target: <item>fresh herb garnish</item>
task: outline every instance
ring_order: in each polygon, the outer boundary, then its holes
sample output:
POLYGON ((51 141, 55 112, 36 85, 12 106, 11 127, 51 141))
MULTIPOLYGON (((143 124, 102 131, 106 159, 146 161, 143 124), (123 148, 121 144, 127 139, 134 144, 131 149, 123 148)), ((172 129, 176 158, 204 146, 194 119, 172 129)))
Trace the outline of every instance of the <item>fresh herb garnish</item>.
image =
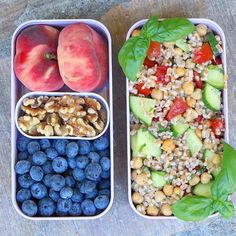
POLYGON ((177 202, 172 206, 172 210, 174 215, 179 218, 186 221, 199 221, 204 219, 211 215, 214 212, 219 212, 222 217, 226 219, 231 218, 234 214, 234 206, 232 202, 228 200, 229 195, 233 193, 236 189, 236 150, 228 144, 224 142, 223 147, 223 156, 221 166, 221 170, 219 174, 214 181, 211 188, 212 196, 211 198, 196 196, 187 196, 183 198, 177 202))
POLYGON ((186 36, 193 31, 194 31, 195 27, 188 19, 184 18, 174 18, 166 19, 162 21, 158 22, 157 17, 153 16, 146 22, 142 28, 140 35, 131 38, 126 41, 122 47, 119 52, 118 58, 120 65, 122 68, 124 73, 129 80, 134 81, 137 79, 136 77, 139 70, 144 61, 151 41, 162 42, 167 42, 174 41, 178 39, 186 36))

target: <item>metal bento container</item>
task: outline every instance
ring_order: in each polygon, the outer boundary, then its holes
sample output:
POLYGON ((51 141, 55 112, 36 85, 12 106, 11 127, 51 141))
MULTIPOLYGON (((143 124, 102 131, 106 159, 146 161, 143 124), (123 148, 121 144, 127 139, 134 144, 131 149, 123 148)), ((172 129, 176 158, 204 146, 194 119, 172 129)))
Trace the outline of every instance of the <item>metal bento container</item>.
MULTIPOLYGON (((130 164, 131 159, 131 155, 130 150, 131 150, 130 143, 130 118, 129 95, 129 81, 130 80, 126 79, 126 99, 127 121, 127 152, 128 174, 128 195, 129 203, 131 207, 138 215, 147 219, 177 219, 177 217, 173 216, 150 216, 144 215, 138 212, 135 207, 132 201, 131 197, 132 193, 131 184, 131 162, 130 164)), ((226 57, 226 44, 225 35, 221 27, 215 22, 211 20, 203 18, 189 18, 190 21, 195 24, 199 24, 201 23, 206 25, 221 37, 224 50, 222 54, 221 53, 222 64, 223 62, 224 73, 227 74, 226 57)), ((224 89, 223 94, 223 111, 225 122, 225 129, 224 138, 226 142, 229 142, 228 116, 228 100, 227 89, 224 89)), ((140 28, 145 24, 148 19, 144 19, 139 21, 132 25, 127 34, 126 39, 127 40, 130 38, 132 31, 138 28, 140 28)), ((210 218, 218 215, 218 213, 215 213, 208 218, 210 218)))
MULTIPOLYGON (((11 46, 11 178, 12 202, 17 212, 22 216, 28 219, 35 220, 81 220, 96 219, 101 217, 109 211, 112 205, 114 196, 114 174, 113 139, 113 113, 112 70, 112 45, 110 33, 106 27, 101 23, 92 19, 61 19, 59 20, 33 20, 25 22, 17 27, 12 37, 11 46), (16 125, 15 120, 18 111, 16 106, 21 97, 26 97, 35 94, 46 94, 41 92, 32 93, 27 89, 23 85, 16 77, 13 66, 16 38, 21 31, 26 28, 33 25, 49 25, 61 29, 66 26, 75 23, 84 23, 88 25, 104 37, 108 46, 108 55, 109 65, 107 79, 106 83, 102 89, 97 90, 92 93, 76 93, 65 86, 57 92, 47 92, 48 95, 68 94, 85 96, 86 95, 97 98, 101 101, 107 111, 108 116, 106 126, 103 132, 96 137, 96 138, 100 137, 103 133, 109 138, 110 148, 110 158, 111 162, 110 175, 110 202, 106 209, 97 215, 93 216, 61 216, 43 217, 39 216, 31 217, 25 215, 21 210, 16 200, 17 183, 16 174, 14 168, 17 158, 17 152, 16 145, 18 135, 28 136, 22 132, 19 132, 16 125)), ((66 139, 79 140, 80 138, 72 137, 63 137, 66 139)), ((81 138, 86 140, 92 140, 90 138, 81 138)), ((56 136, 52 138, 59 139, 56 136)), ((39 139, 39 136, 34 138, 39 139)))

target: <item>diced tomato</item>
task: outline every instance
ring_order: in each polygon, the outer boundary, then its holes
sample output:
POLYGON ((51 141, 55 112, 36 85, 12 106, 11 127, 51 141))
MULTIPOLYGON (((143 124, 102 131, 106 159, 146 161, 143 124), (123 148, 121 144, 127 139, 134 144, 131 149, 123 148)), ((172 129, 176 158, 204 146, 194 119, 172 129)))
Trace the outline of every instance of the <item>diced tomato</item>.
POLYGON ((148 58, 159 57, 161 53, 160 52, 160 43, 158 42, 151 41, 149 48, 147 52, 147 56, 148 58))
POLYGON ((154 122, 159 122, 159 117, 153 117, 152 120, 154 122))
POLYGON ((201 123, 203 119, 203 115, 199 115, 196 120, 198 123, 201 123))
POLYGON ((216 136, 222 136, 222 135, 224 131, 224 121, 220 118, 216 118, 212 120, 211 126, 212 130, 216 136))
POLYGON ((149 96, 151 94, 152 90, 152 89, 147 88, 143 88, 144 83, 140 83, 136 86, 136 90, 137 89, 139 94, 143 94, 145 96, 149 96))
POLYGON ((194 78, 193 78, 197 88, 198 88, 202 89, 204 86, 204 84, 200 77, 199 73, 195 71, 193 73, 194 78))
POLYGON ((183 113, 189 108, 185 101, 181 98, 175 98, 175 99, 171 107, 170 108, 169 112, 167 114, 166 119, 169 121, 174 118, 174 117, 183 113))
POLYGON ((220 56, 216 57, 216 58, 212 60, 212 64, 214 65, 218 65, 222 64, 222 61, 220 56))
POLYGON ((169 83, 171 80, 169 76, 166 76, 167 72, 167 69, 170 67, 168 66, 157 66, 157 68, 154 74, 157 78, 157 83, 161 83, 165 85, 169 83))
POLYGON ((152 61, 147 58, 149 57, 146 57, 144 61, 143 65, 147 66, 147 68, 151 68, 155 66, 157 63, 156 61, 152 61))
POLYGON ((210 45, 208 44, 210 43, 204 43, 204 44, 201 49, 195 52, 194 55, 194 62, 198 64, 199 64, 209 61, 213 59, 213 55, 214 55, 210 45))

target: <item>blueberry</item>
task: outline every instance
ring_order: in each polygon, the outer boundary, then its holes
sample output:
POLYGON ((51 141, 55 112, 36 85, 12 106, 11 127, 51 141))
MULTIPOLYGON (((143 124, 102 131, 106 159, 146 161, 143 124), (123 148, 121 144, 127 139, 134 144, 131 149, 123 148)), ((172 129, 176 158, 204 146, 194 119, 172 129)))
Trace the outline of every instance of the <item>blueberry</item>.
POLYGON ((17 143, 17 147, 18 151, 22 151, 20 152, 24 151, 27 151, 27 146, 30 141, 31 140, 23 136, 22 135, 19 139, 18 137, 17 143))
POLYGON ((108 189, 103 189, 99 191, 98 194, 99 195, 108 195, 106 196, 110 197, 110 190, 108 189))
POLYGON ((25 189, 24 188, 20 189, 17 193, 16 198, 18 202, 24 202, 25 200, 29 200, 31 197, 31 193, 29 189, 25 189))
POLYGON ((88 199, 85 199, 81 204, 81 208, 84 215, 94 215, 96 213, 96 209, 92 200, 88 199))
POLYGON ((73 216, 77 216, 81 215, 81 207, 80 203, 75 203, 77 202, 73 203, 72 204, 71 209, 70 209, 68 213, 69 213, 69 215, 73 216))
POLYGON ((101 165, 103 171, 107 171, 110 170, 111 162, 110 164, 110 159, 107 157, 102 157, 100 161, 100 165, 101 165))
POLYGON ((109 157, 110 155, 110 150, 108 149, 104 149, 106 150, 102 150, 98 152, 101 157, 109 157))
POLYGON ((70 187, 63 187, 60 191, 60 197, 64 199, 68 199, 72 197, 73 193, 73 189, 70 187))
POLYGON ((110 170, 106 171, 102 171, 101 176, 103 179, 109 179, 110 177, 110 170))
POLYGON ((39 142, 42 150, 44 150, 50 147, 51 145, 50 140, 46 139, 41 139, 39 142))
POLYGON ((78 144, 75 142, 69 142, 71 143, 67 144, 66 149, 66 154, 69 158, 73 158, 77 156, 79 149, 78 144))
POLYGON ((96 189, 94 189, 91 193, 85 194, 85 198, 88 199, 94 199, 98 194, 98 190, 96 189))
POLYGON ((20 160, 26 160, 28 157, 28 155, 26 151, 21 151, 23 152, 19 152, 17 157, 19 161, 20 160))
POLYGON ((28 153, 31 155, 40 150, 40 146, 38 142, 36 141, 32 141, 28 143, 27 146, 28 153))
POLYGON ((77 167, 82 169, 86 168, 87 164, 88 166, 89 160, 87 156, 78 156, 76 159, 77 167))
POLYGON ((23 213, 27 214, 26 215, 31 217, 36 215, 38 210, 38 208, 35 202, 31 200, 27 200, 25 201, 24 201, 21 208, 22 208, 23 213))
POLYGON ((68 167, 68 164, 66 159, 62 157, 56 157, 52 162, 52 166, 53 170, 57 173, 62 173, 66 171, 68 167))
POLYGON ((66 185, 70 187, 74 187, 76 182, 75 183, 75 179, 71 176, 66 176, 65 179, 66 185))
POLYGON ((58 156, 58 153, 55 148, 47 148, 45 151, 46 155, 49 160, 52 160, 58 156))
POLYGON ((91 145, 89 141, 87 140, 79 140, 77 143, 79 147, 79 154, 82 155, 88 154, 90 151, 91 145))
POLYGON ((42 199, 47 196, 47 190, 46 186, 41 183, 34 183, 31 187, 31 192, 32 196, 38 199, 42 199))
POLYGON ((25 173, 29 172, 31 165, 31 163, 27 160, 21 160, 17 162, 15 166, 15 172, 18 174, 27 174, 25 173))
POLYGON ((50 161, 45 162, 42 166, 42 168, 45 174, 53 173, 52 165, 50 161))
POLYGON ((90 180, 94 180, 94 181, 98 179, 100 177, 102 170, 101 166, 97 163, 90 163, 86 168, 85 170, 85 174, 86 178, 90 180))
POLYGON ((47 157, 45 153, 41 151, 38 151, 34 153, 32 157, 33 164, 38 165, 42 165, 47 161, 47 157))
POLYGON ((44 174, 43 169, 39 166, 32 166, 30 170, 30 174, 31 178, 35 181, 41 181, 43 178, 44 174))
POLYGON ((80 192, 84 194, 88 194, 92 192, 96 189, 96 183, 92 181, 88 180, 84 180, 81 184, 80 188, 80 192))
POLYGON ((57 202, 59 200, 60 196, 59 192, 55 191, 51 189, 49 191, 49 196, 53 201, 57 202))
POLYGON ((45 198, 41 200, 38 203, 38 207, 39 215, 44 216, 50 216, 54 214, 56 210, 56 205, 53 200, 52 200, 49 198, 45 198))
POLYGON ((25 188, 29 188, 34 182, 34 181, 30 176, 29 174, 25 174, 18 177, 18 182, 20 186, 20 187, 25 188))
POLYGON ((81 181, 85 179, 85 171, 83 169, 75 168, 73 169, 73 173, 72 173, 75 180, 77 181, 81 181))
POLYGON ((59 155, 65 155, 66 153, 66 147, 69 142, 68 140, 62 139, 56 139, 58 140, 54 140, 53 145, 57 151, 59 155))
POLYGON ((106 208, 107 208, 107 205, 108 207, 110 201, 108 196, 106 195, 100 195, 96 197, 94 201, 94 204, 96 208, 102 210, 106 208))
POLYGON ((65 185, 65 179, 62 175, 56 174, 55 176, 54 174, 51 178, 51 186, 52 190, 56 191, 60 191, 65 185))
POLYGON ((69 157, 68 162, 69 167, 73 169, 77 166, 76 159, 72 158, 70 158, 69 157))
POLYGON ((54 175, 50 174, 46 174, 43 179, 43 182, 46 187, 51 187, 51 177, 54 175))
POLYGON ((93 142, 94 148, 99 151, 103 150, 107 148, 108 148, 109 144, 109 142, 107 138, 103 136, 97 139, 93 142))
POLYGON ((71 198, 73 202, 80 202, 80 204, 83 200, 83 194, 78 190, 80 189, 74 189, 73 192, 73 194, 71 198))
POLYGON ((64 199, 60 198, 57 203, 57 208, 58 212, 66 213, 70 210, 72 206, 72 202, 71 199, 64 199))
POLYGON ((94 152, 90 152, 88 155, 88 156, 91 161, 92 162, 99 163, 100 157, 100 155, 98 153, 94 152))
POLYGON ((110 188, 110 180, 109 179, 105 180, 105 178, 103 181, 102 179, 98 185, 98 189, 101 189, 99 190, 104 189, 110 188))

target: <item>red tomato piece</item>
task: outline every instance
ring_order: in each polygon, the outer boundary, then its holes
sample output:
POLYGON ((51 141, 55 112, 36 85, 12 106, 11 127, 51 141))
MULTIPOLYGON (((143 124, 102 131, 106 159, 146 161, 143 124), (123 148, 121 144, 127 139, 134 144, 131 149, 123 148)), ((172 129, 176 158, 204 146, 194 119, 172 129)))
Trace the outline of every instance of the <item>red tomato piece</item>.
POLYGON ((170 67, 168 66, 157 66, 157 68, 154 74, 157 78, 157 83, 163 83, 164 85, 168 84, 171 80, 170 77, 166 77, 167 71, 167 69, 170 67))
POLYGON ((195 71, 193 73, 194 77, 195 78, 193 78, 197 88, 198 88, 202 89, 204 86, 204 84, 200 77, 199 73, 195 71))
POLYGON ((151 94, 152 90, 152 89, 147 88, 143 88, 144 83, 140 83, 136 86, 136 90, 137 89, 139 94, 143 94, 145 96, 149 96, 151 94))
POLYGON ((204 44, 201 49, 195 52, 194 55, 194 62, 198 64, 199 64, 209 61, 213 59, 213 55, 214 55, 210 45, 208 44, 210 43, 204 43, 204 44))
POLYGON ((222 135, 224 131, 224 121, 220 118, 216 118, 212 120, 211 126, 212 130, 216 136, 222 136, 222 135))
POLYGON ((189 108, 185 101, 181 98, 175 98, 175 99, 167 114, 166 119, 169 121, 174 118, 174 117, 183 113, 189 108))
POLYGON ((157 63, 156 61, 152 61, 147 58, 149 57, 146 57, 144 61, 143 65, 147 66, 147 68, 151 68, 155 66, 157 63))
POLYGON ((222 61, 220 56, 217 56, 216 58, 212 60, 212 64, 214 65, 218 65, 222 64, 222 61))
POLYGON ((161 53, 160 52, 161 48, 160 47, 160 43, 158 42, 151 41, 149 48, 147 52, 147 56, 148 58, 159 57, 161 53))

